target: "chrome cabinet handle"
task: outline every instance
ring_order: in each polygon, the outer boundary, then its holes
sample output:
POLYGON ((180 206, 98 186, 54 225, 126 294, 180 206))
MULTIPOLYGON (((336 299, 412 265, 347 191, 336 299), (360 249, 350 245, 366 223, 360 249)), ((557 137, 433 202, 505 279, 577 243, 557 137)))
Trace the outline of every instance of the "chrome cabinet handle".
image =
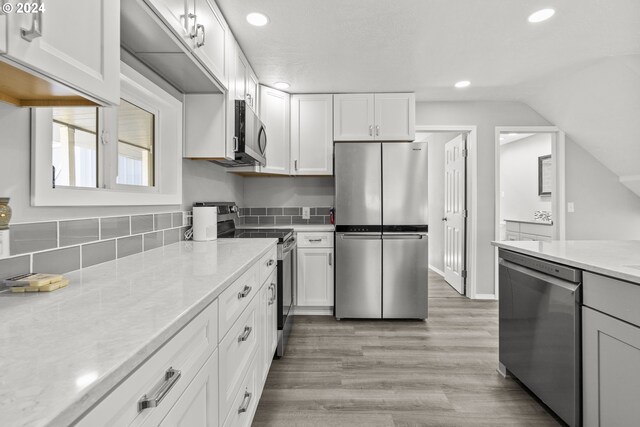
POLYGON ((275 302, 276 298, 276 292, 275 288, 276 284, 274 283, 272 283, 269 287, 269 288, 271 292, 271 296, 269 300, 268 305, 272 305, 275 302))
POLYGON ((246 326, 245 327, 243 332, 238 338, 238 342, 243 342, 247 341, 247 340, 250 335, 252 331, 252 327, 246 326))
POLYGON ((243 413, 247 411, 251 401, 252 395, 253 394, 246 391, 245 392, 244 397, 240 407, 238 409, 238 414, 243 413))
POLYGON ((376 125, 376 136, 379 136, 380 130, 380 126, 378 125, 376 125))
POLYGON ((245 286, 242 291, 238 293, 238 299, 240 299, 244 298, 249 295, 250 291, 251 293, 252 288, 251 286, 245 285, 245 286))
POLYGON ((320 238, 318 239, 310 239, 307 241, 312 242, 322 242, 322 239, 320 238))
POLYGON ((329 253, 328 263, 330 267, 331 265, 332 267, 332 253, 329 253))
POLYGON ((150 397, 146 394, 142 396, 138 402, 138 413, 145 409, 159 406, 162 401, 181 377, 181 371, 174 369, 171 366, 165 373, 164 380, 154 387, 153 393, 150 397))
POLYGON ((297 171, 298 169, 298 161, 296 160, 294 160, 294 170, 297 171))
POLYGON ((234 151, 238 151, 239 147, 238 146, 239 142, 238 137, 233 136, 235 137, 233 137, 234 145, 234 151))
POLYGON ((275 261, 276 260, 271 259, 267 262, 266 266, 267 264, 267 267, 269 267, 273 265, 274 265, 275 261))
POLYGON ((443 217, 442 220, 443 221, 445 222, 449 220, 445 217, 443 217))
POLYGON ((205 32, 205 28, 203 24, 198 24, 195 26, 195 30, 194 32, 190 34, 190 38, 195 39, 196 39, 196 47, 200 47, 204 46, 205 42, 206 33, 205 32), (202 41, 198 41, 198 34, 199 30, 202 30, 202 41))
POLYGON ((43 22, 41 7, 41 0, 37 0, 38 14, 33 14, 32 19, 31 28, 28 29, 23 27, 20 30, 21 37, 28 42, 31 42, 35 39, 42 36, 42 20, 43 22))
POLYGON ((369 125, 369 136, 373 136, 373 126, 371 125, 369 125))

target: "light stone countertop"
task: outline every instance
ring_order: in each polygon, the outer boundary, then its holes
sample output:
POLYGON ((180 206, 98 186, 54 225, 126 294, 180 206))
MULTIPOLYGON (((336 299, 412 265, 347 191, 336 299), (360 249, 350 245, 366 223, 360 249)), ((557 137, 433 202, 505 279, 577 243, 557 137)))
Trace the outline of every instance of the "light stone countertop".
POLYGON ((68 287, 51 293, 27 294, 0 293, 0 423, 4 426, 67 426, 97 402, 190 321, 254 263, 276 245, 277 239, 227 239, 210 242, 181 242, 66 274, 71 283, 68 287))
POLYGON ((335 230, 335 226, 330 224, 304 224, 282 225, 257 225, 248 224, 236 226, 241 229, 292 229, 297 232, 332 232, 335 230))
POLYGON ((527 220, 526 220, 504 219, 506 220, 503 221, 508 222, 524 223, 529 224, 536 224, 540 225, 551 226, 553 225, 553 221, 547 221, 527 220))
POLYGON ((493 246, 571 266, 596 273, 632 282, 640 285, 640 241, 598 241, 577 240, 573 241, 550 241, 546 242, 532 241, 507 241, 493 242, 493 246))

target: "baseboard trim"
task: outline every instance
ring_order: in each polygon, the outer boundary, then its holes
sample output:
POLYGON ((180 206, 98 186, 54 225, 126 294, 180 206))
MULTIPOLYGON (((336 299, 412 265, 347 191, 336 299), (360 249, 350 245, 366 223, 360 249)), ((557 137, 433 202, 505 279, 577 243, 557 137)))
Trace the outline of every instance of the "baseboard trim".
POLYGON ((443 277, 444 277, 444 272, 441 270, 431 265, 429 265, 429 269, 433 270, 435 272, 443 277))
POLYGON ((471 299, 482 300, 497 300, 496 295, 494 294, 475 294, 475 296, 471 299))
POLYGON ((293 312, 294 315, 316 315, 329 316, 333 316, 333 307, 328 307, 324 306, 322 307, 294 307, 293 312))

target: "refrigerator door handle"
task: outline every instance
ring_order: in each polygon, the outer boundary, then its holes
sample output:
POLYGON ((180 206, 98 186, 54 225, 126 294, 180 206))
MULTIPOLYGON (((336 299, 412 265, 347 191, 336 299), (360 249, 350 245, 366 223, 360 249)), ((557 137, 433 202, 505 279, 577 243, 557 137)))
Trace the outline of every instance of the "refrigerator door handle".
POLYGON ((398 235, 384 235, 383 234, 382 239, 387 240, 411 240, 415 239, 417 240, 422 239, 427 236, 423 234, 400 234, 398 235))

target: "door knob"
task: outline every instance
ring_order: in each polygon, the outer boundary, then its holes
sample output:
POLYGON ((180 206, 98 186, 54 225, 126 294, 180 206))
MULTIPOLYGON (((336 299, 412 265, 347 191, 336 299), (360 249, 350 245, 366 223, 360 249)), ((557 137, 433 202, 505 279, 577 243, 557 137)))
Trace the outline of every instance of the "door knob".
POLYGON ((445 217, 444 218, 443 216, 442 221, 446 221, 445 222, 449 220, 445 217))

